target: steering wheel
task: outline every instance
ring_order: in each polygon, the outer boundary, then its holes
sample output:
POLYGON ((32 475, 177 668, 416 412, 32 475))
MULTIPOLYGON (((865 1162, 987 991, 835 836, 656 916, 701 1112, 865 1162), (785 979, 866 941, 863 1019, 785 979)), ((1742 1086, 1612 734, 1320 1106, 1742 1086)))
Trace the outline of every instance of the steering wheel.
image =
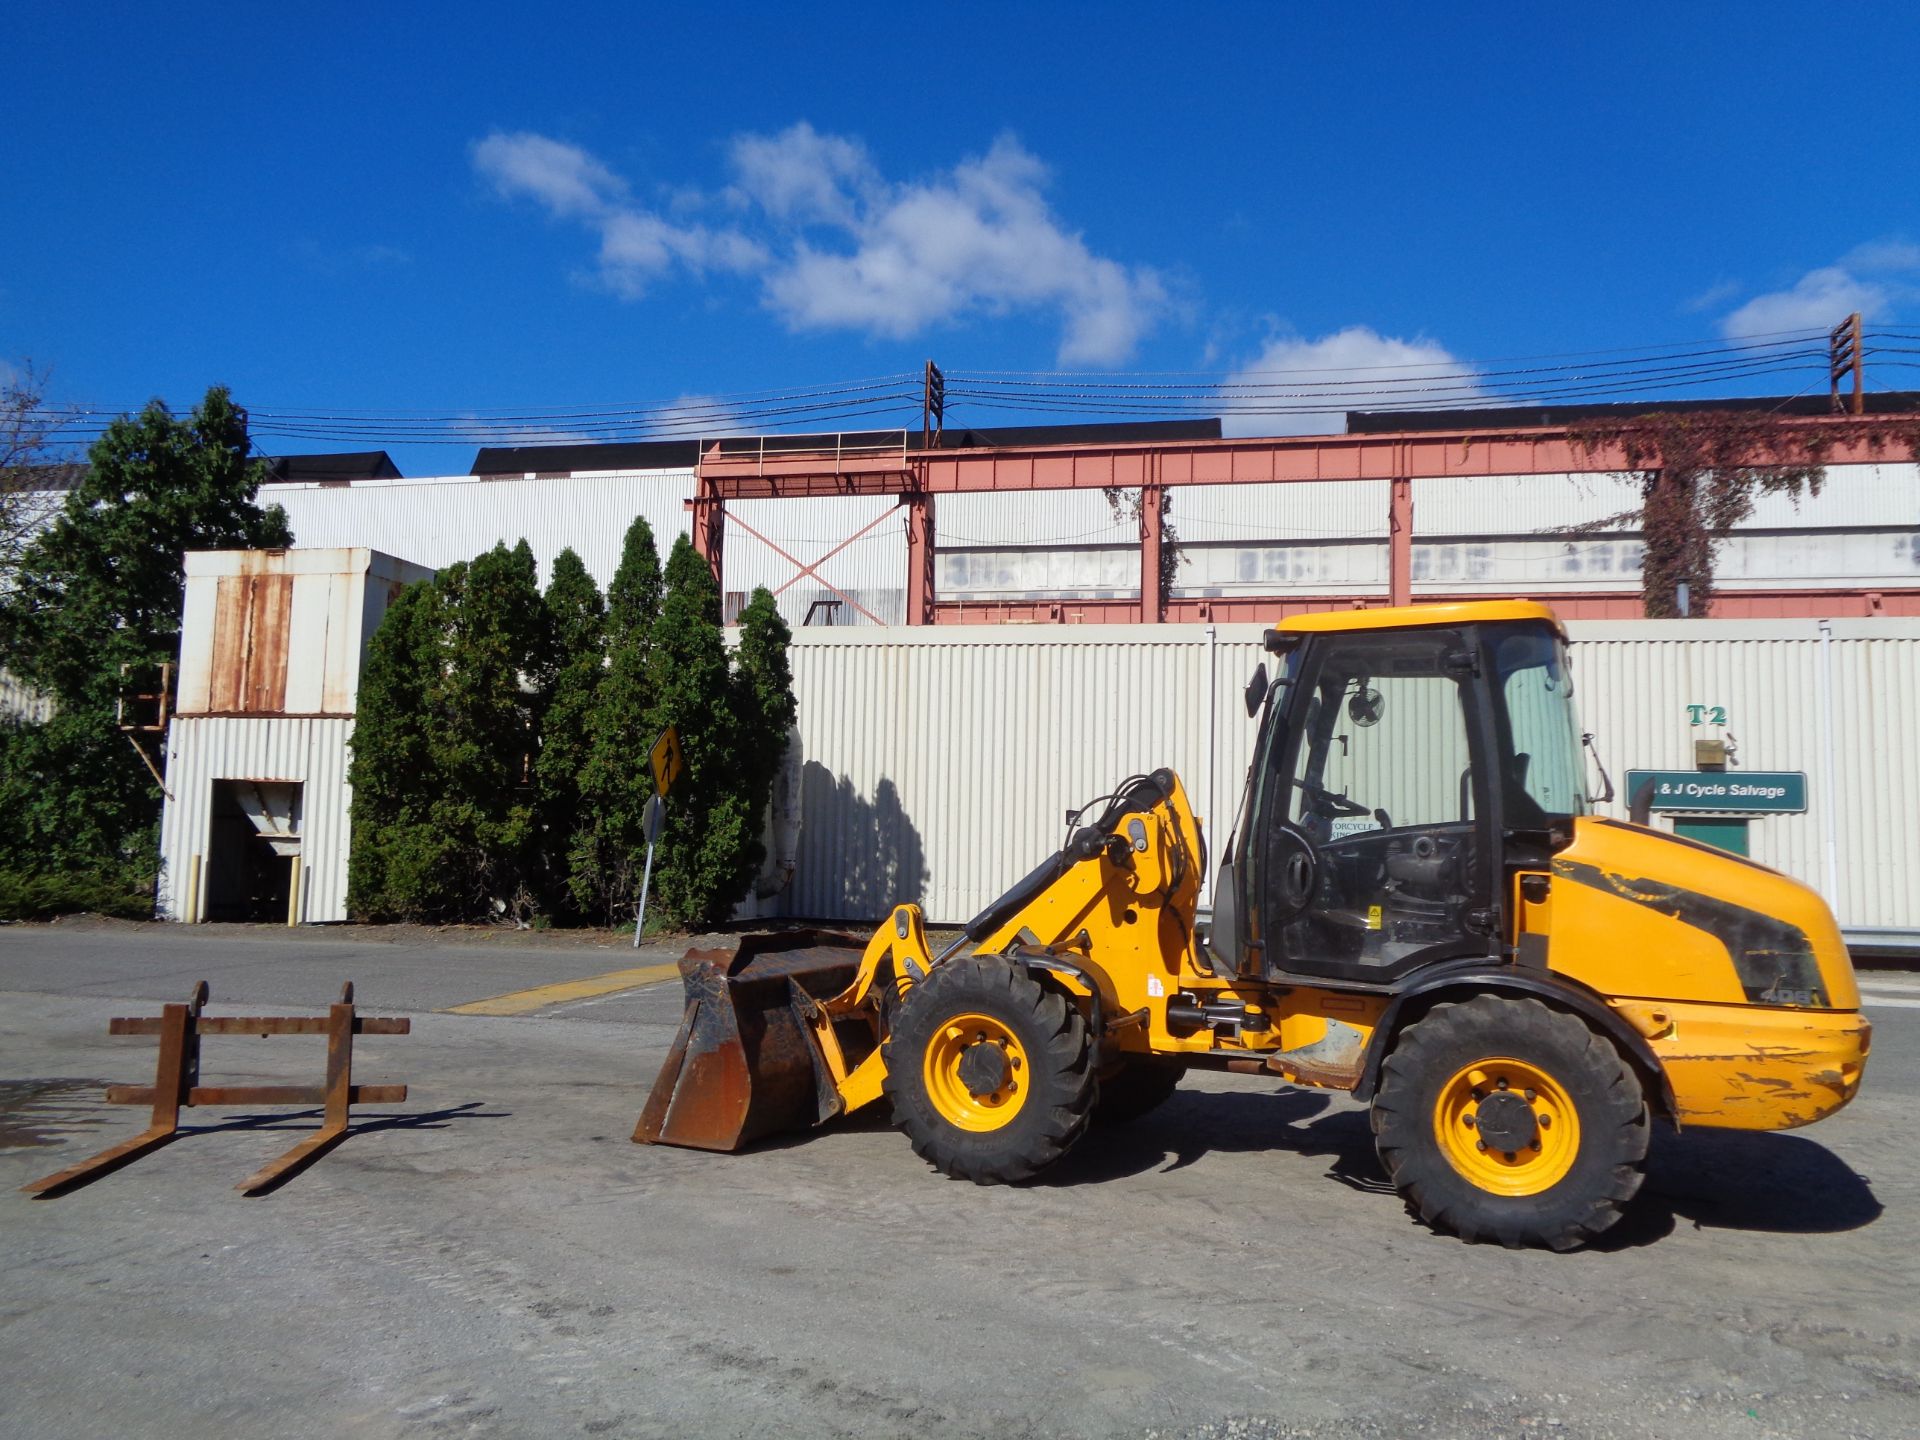
POLYGON ((1303 791, 1321 813, 1333 816, 1370 816, 1374 813, 1366 806, 1347 797, 1302 780, 1294 780, 1293 784, 1303 791))
POLYGON ((1319 863, 1311 838, 1296 825, 1284 820, 1276 823, 1272 836, 1269 864, 1274 866, 1272 883, 1266 889, 1279 912, 1268 917, 1273 924, 1284 924, 1304 912, 1311 904, 1317 891, 1319 863))

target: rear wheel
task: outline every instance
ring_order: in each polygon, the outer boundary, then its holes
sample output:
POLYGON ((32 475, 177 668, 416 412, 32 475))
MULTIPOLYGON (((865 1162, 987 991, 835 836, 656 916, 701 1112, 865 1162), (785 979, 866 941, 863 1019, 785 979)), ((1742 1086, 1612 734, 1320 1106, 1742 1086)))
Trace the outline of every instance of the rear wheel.
POLYGON ((1078 1009, 1014 962, 1000 957, 971 956, 939 964, 905 994, 892 1021, 884 1086, 896 1126, 909 1136, 916 1152, 946 1174, 984 1184, 1027 1180, 1065 1153, 1085 1131, 1096 1094, 1087 1027, 1078 1009))
POLYGON ((1152 1111, 1172 1096, 1185 1072, 1185 1065, 1130 1058, 1111 1074, 1100 1079, 1093 1121, 1100 1126, 1125 1124, 1152 1111))
POLYGON ((1484 996, 1462 1003, 1441 1004, 1402 1033, 1384 1065, 1371 1119, 1378 1152, 1397 1189, 1424 1222, 1468 1239, 1569 1250, 1609 1228, 1641 1185, 1649 1139, 1646 1104, 1638 1078, 1613 1045, 1576 1018, 1535 1001, 1484 996))

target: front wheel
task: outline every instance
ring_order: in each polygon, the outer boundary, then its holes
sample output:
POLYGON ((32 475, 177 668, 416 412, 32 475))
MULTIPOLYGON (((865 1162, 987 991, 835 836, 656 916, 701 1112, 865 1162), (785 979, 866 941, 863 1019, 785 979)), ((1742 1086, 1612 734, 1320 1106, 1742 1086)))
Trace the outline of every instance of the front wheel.
POLYGON ((916 1152, 947 1175, 983 1184, 1025 1181, 1063 1155, 1085 1132, 1097 1092, 1087 1027, 1080 1010, 1009 958, 975 955, 938 964, 902 998, 889 1037, 884 1089, 891 1103, 895 1126, 908 1135, 916 1152))
POLYGON ((1471 1240, 1494 1240, 1511 1247, 1540 1244, 1558 1250, 1573 1249, 1611 1226, 1642 1183, 1649 1140, 1648 1111, 1638 1078, 1614 1046, 1575 1017, 1533 1000, 1481 996, 1466 1002, 1440 1004, 1401 1034, 1385 1063, 1371 1116, 1378 1152, 1397 1190, 1425 1223, 1471 1240))

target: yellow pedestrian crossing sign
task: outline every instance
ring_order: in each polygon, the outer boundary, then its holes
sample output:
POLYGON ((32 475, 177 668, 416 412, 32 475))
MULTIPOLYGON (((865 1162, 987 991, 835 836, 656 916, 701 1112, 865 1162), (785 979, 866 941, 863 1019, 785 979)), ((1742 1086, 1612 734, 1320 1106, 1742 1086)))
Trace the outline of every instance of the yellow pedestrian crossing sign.
POLYGON ((652 745, 649 756, 656 794, 663 796, 669 793, 684 771, 685 763, 676 727, 668 726, 652 745))

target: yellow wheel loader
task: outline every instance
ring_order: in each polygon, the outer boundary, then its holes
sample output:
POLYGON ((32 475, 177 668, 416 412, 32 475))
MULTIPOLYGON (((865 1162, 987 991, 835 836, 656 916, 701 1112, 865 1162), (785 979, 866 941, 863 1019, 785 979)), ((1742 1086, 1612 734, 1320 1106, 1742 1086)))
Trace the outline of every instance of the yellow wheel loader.
POLYGON ((1611 1226, 1641 1184, 1652 1122, 1767 1130, 1806 1125, 1843 1107, 1859 1087, 1871 1036, 1836 921, 1814 892, 1772 869, 1660 831, 1591 815, 1563 631, 1545 606, 1509 601, 1303 615, 1265 633, 1278 673, 1256 670, 1246 698, 1261 722, 1244 798, 1214 881, 1211 927, 1195 926, 1207 848, 1180 781, 1169 769, 1132 777, 1070 817, 1063 845, 934 955, 917 906, 901 904, 869 940, 817 932, 750 936, 734 950, 688 952, 685 1019, 634 1138, 729 1151, 776 1130, 808 1127, 884 1098, 917 1152, 945 1174, 982 1183, 1025 1181, 1063 1155, 1095 1124, 1132 1118, 1167 1098, 1188 1068, 1215 1068, 1342 1092, 1368 1103, 1379 1156, 1394 1185, 1424 1222, 1471 1239, 1572 1248, 1611 1226))

